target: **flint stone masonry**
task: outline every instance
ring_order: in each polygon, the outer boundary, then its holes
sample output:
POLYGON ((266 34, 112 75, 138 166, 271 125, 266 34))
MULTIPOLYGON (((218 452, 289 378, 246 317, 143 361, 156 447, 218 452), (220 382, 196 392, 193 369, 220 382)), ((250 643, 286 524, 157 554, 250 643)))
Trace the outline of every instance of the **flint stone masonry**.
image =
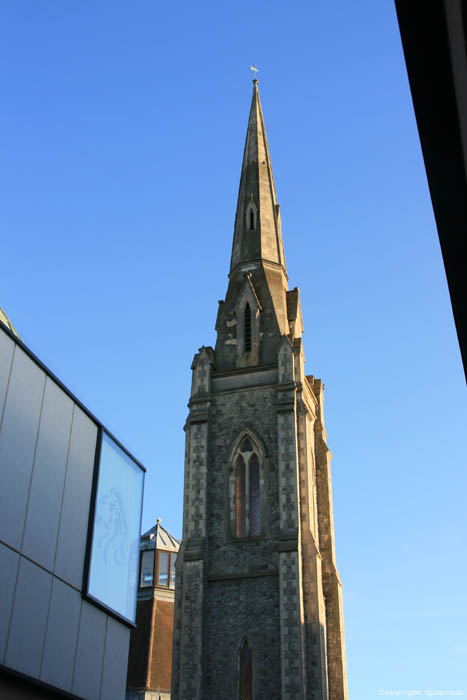
POLYGON ((277 576, 225 581, 210 582, 207 589, 203 657, 205 661, 205 688, 203 697, 224 700, 238 697, 237 678, 237 657, 236 652, 244 636, 248 637, 253 650, 255 677, 255 700, 277 700, 281 699, 280 688, 280 666, 276 663, 280 653, 280 628, 278 578, 277 576), (252 627, 252 620, 261 620, 261 625, 252 627), (226 649, 234 651, 226 655, 226 649))
POLYGON ((180 669, 180 698, 200 698, 201 685, 202 651, 201 639, 199 633, 202 622, 204 577, 203 566, 202 562, 186 562, 184 564, 184 583, 181 614, 182 612, 181 641, 183 648, 183 664, 180 669))
POLYGON ((205 528, 206 498, 206 477, 207 427, 205 423, 196 423, 190 426, 189 447, 189 467, 187 471, 187 478, 189 487, 186 491, 185 504, 186 535, 203 537, 205 528))
POLYGON ((272 542, 268 539, 262 538, 244 542, 242 548, 238 545, 230 526, 230 519, 226 517, 226 513, 230 512, 229 493, 226 487, 226 478, 234 468, 230 460, 234 441, 245 428, 251 428, 265 446, 265 460, 264 469, 266 486, 263 513, 263 523, 265 529, 278 532, 279 523, 279 510, 277 500, 277 471, 275 467, 277 450, 277 436, 274 428, 275 420, 275 392, 271 389, 251 389, 248 391, 229 393, 213 396, 210 428, 211 432, 211 450, 208 489, 208 529, 209 533, 208 566, 210 571, 237 572, 242 565, 244 571, 248 571, 251 567, 262 568, 278 567, 278 561, 272 542))
POLYGON ((281 635, 282 700, 300 700, 304 689, 302 661, 303 649, 302 633, 303 619, 302 613, 299 569, 297 552, 288 552, 280 554, 280 601, 281 635))

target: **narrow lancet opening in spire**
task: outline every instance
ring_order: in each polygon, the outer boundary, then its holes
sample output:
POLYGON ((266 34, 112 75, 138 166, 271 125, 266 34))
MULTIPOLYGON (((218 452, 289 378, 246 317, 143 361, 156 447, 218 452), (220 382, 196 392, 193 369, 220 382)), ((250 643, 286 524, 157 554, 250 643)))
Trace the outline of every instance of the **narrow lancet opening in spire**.
POLYGON ((251 310, 248 302, 245 307, 244 318, 244 328, 245 348, 245 352, 251 352, 251 310))

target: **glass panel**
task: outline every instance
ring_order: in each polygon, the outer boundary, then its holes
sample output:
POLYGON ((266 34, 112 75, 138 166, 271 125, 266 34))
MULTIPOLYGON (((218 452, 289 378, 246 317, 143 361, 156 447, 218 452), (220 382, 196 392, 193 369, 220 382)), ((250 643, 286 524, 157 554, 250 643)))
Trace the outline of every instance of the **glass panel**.
POLYGON ((245 639, 240 650, 239 659, 239 700, 253 700, 253 686, 252 659, 252 651, 246 639, 245 639))
POLYGON ((168 586, 168 577, 169 569, 168 571, 169 563, 169 556, 168 552, 159 552, 159 567, 158 580, 158 584, 164 586, 168 586))
POLYGON ((171 553, 170 570, 170 588, 175 588, 175 566, 177 557, 177 553, 171 553))
POLYGON ((250 460, 249 465, 250 486, 249 501, 250 531, 250 535, 261 535, 261 514, 260 491, 260 486, 259 463, 257 456, 254 453, 250 460))
POLYGON ((246 519, 245 496, 245 464, 243 458, 239 456, 236 462, 236 482, 235 505, 236 529, 236 537, 244 537, 246 534, 245 517, 246 519))
POLYGON ((154 551, 142 551, 141 564, 140 586, 145 587, 152 586, 154 577, 154 551))
POLYGON ((241 444, 240 451, 243 452, 251 452, 253 448, 252 447, 250 440, 248 438, 244 438, 241 444))
POLYGON ((139 577, 141 509, 144 478, 144 471, 103 431, 102 438, 93 533, 91 548, 87 594, 125 618, 134 622, 136 609, 136 595, 139 577))

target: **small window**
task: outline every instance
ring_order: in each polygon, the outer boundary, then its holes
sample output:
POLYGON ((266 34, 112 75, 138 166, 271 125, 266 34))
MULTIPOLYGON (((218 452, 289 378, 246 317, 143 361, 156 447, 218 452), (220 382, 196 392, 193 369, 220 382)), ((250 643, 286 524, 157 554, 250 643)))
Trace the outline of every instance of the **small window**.
POLYGON ((249 216, 249 228, 250 230, 254 230, 255 226, 255 220, 254 213, 253 209, 250 209, 249 216))
POLYGON ((169 552, 159 552, 158 582, 158 585, 164 586, 168 586, 169 570, 169 552))
POLYGON ((253 700, 253 667, 252 650, 246 638, 242 644, 239 651, 239 700, 253 700))
POLYGON ((141 561, 140 587, 147 587, 153 585, 154 573, 154 550, 146 550, 142 552, 141 561))
POLYGON ((177 552, 157 551, 157 566, 156 575, 154 572, 155 550, 143 550, 141 554, 140 582, 139 587, 148 587, 156 585, 167 587, 174 589, 176 576, 175 565, 176 567, 177 552))
POLYGON ((245 352, 251 352, 251 312, 250 305, 247 303, 245 307, 244 318, 244 332, 245 352))
POLYGON ((177 557, 177 553, 171 553, 170 560, 170 588, 175 588, 175 566, 177 557))

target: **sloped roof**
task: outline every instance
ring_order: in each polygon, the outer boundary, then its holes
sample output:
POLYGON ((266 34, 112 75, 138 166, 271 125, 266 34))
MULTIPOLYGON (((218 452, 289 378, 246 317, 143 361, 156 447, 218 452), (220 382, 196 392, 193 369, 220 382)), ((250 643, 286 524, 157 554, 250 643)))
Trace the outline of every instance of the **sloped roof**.
POLYGON ((141 536, 140 549, 154 549, 178 552, 182 540, 179 540, 169 533, 160 523, 160 519, 159 517, 155 525, 141 536))

